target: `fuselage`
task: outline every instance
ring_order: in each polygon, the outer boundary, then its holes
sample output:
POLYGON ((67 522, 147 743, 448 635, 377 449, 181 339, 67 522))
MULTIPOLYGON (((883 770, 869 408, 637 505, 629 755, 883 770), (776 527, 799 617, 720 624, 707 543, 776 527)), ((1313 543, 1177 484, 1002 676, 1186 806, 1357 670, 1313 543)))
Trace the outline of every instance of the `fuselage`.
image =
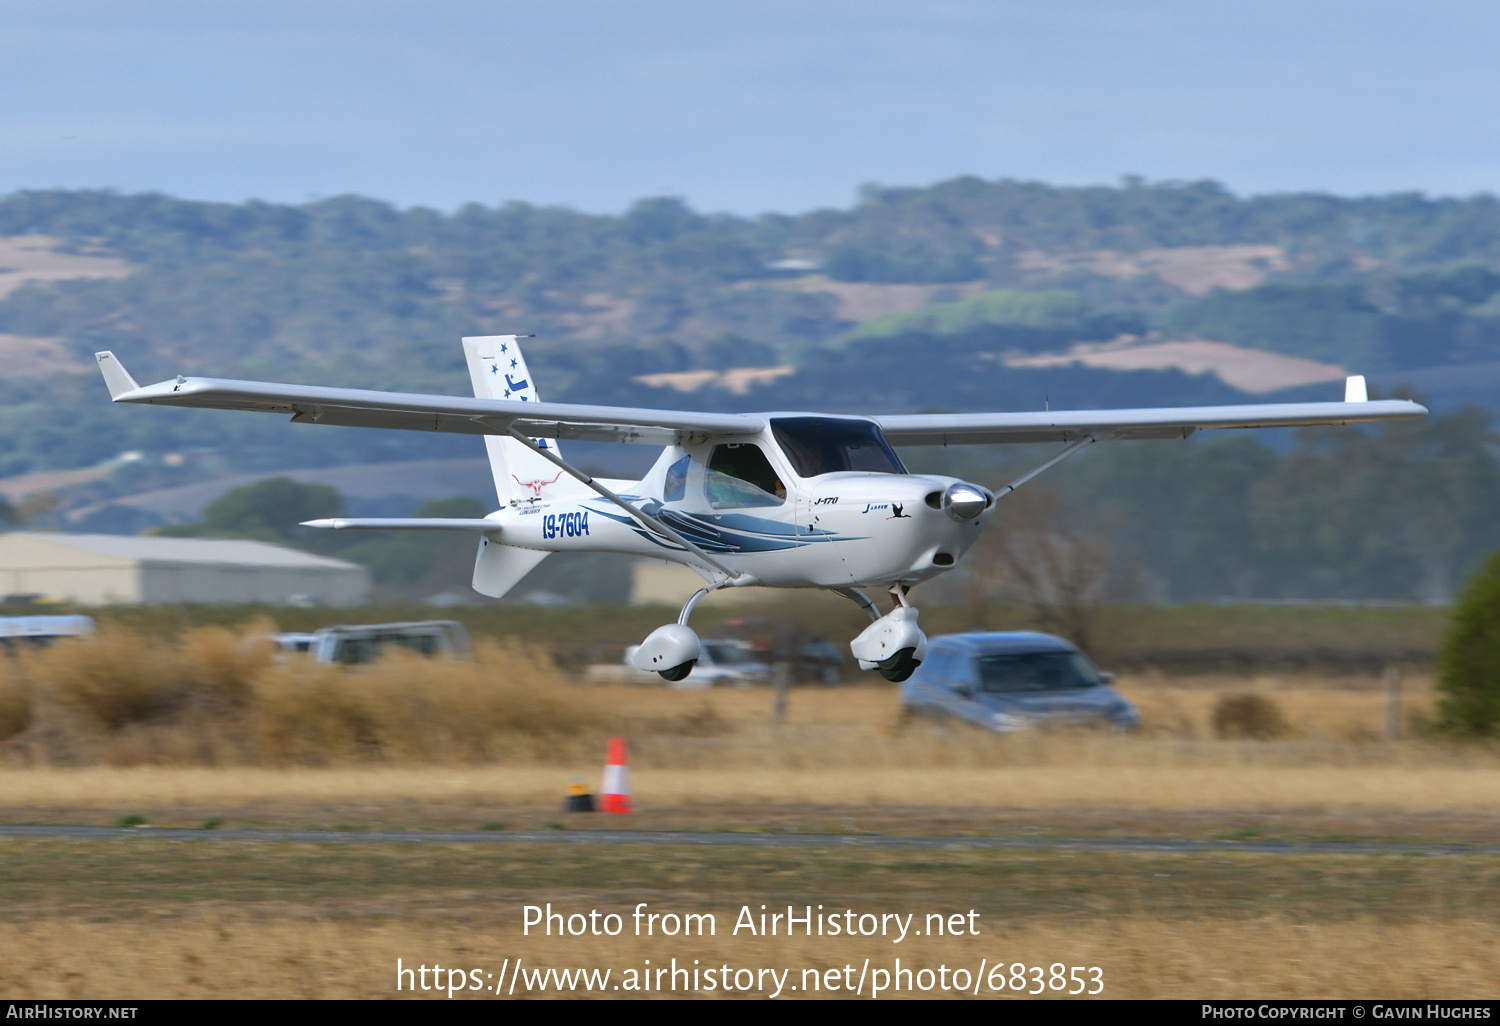
MULTIPOLYGON (((958 479, 907 473, 872 422, 853 418, 814 418, 787 416, 756 435, 669 446, 642 480, 614 490, 742 576, 730 584, 784 587, 842 587, 915 583, 949 570, 978 537, 993 510, 992 504, 970 519, 958 519, 944 508, 943 495, 958 479)), ((546 488, 491 515, 501 526, 501 539, 508 545, 551 551, 608 551, 695 563, 687 548, 645 527, 620 507, 595 493, 579 493, 575 487, 553 499, 546 488)))

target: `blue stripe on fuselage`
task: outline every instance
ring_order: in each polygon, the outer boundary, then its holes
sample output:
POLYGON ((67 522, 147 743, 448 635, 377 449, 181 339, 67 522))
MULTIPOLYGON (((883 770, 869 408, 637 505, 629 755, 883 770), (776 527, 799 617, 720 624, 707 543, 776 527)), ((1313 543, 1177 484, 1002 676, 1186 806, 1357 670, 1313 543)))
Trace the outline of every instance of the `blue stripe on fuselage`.
MULTIPOLYGON (((809 530, 796 525, 744 514, 721 514, 717 518, 663 509, 656 513, 658 519, 707 551, 725 553, 747 553, 788 550, 813 544, 842 540, 860 540, 856 538, 840 538, 829 531, 816 529, 809 530)), ((673 547, 658 535, 641 527, 631 516, 591 506, 591 510, 598 515, 630 527, 638 534, 666 547, 673 547)))

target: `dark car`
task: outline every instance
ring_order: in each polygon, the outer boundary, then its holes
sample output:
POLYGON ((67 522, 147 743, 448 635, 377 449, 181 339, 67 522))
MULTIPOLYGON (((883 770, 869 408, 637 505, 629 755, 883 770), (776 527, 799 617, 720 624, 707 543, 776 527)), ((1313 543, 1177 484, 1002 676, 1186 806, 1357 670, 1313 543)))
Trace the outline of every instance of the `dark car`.
POLYGON ((1139 711, 1109 684, 1114 675, 1101 673, 1081 650, 1059 637, 1033 632, 992 632, 941 636, 931 639, 925 660, 902 686, 902 706, 911 712, 955 716, 995 731, 1010 731, 1041 723, 1093 723, 1131 730, 1139 723, 1139 711))

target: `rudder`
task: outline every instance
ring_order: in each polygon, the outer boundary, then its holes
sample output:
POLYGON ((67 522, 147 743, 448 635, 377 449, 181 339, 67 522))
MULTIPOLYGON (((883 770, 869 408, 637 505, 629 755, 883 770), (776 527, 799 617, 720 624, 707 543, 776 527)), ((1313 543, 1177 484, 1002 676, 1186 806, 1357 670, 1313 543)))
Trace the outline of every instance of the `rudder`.
MULTIPOLYGON (((497 497, 502 507, 529 500, 557 499, 582 493, 583 488, 554 465, 512 438, 486 435, 484 439, 496 487, 497 497)), ((475 397, 514 402, 537 402, 537 392, 515 335, 466 337, 462 340, 475 397)), ((540 446, 558 455, 558 442, 554 439, 534 439, 540 446)))
MULTIPOLYGON (((583 486, 512 437, 485 435, 484 439, 501 508, 532 501, 561 499, 582 493, 583 486)), ((510 402, 538 402, 538 397, 516 335, 466 337, 462 340, 475 397, 510 402)), ((475 560, 472 586, 478 593, 493 597, 503 596, 550 554, 544 551, 516 547, 482 538, 475 560)), ((556 439, 533 439, 540 446, 558 455, 556 439)))

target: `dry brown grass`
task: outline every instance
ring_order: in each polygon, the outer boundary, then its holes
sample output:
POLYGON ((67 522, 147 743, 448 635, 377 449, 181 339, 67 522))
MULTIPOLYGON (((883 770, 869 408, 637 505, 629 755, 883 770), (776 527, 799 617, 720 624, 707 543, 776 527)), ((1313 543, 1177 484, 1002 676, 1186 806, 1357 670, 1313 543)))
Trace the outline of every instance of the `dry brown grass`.
POLYGON ((604 731, 604 704, 579 703, 541 652, 482 641, 474 663, 438 662, 399 652, 370 667, 323 666, 303 657, 278 659, 255 637, 264 630, 254 626, 243 636, 216 625, 190 630, 175 643, 146 637, 119 626, 106 626, 95 639, 24 652, 0 661, 0 733, 13 763, 48 765, 257 765, 272 766, 493 761, 499 759, 535 759, 567 750, 569 741, 604 731))
POLYGON ((1223 696, 1215 704, 1212 715, 1213 734, 1220 739, 1272 740, 1285 736, 1289 730, 1279 705, 1267 696, 1255 694, 1235 694, 1223 696))
POLYGON ((32 717, 32 703, 28 688, 24 682, 11 676, 0 676, 0 742, 22 732, 30 725, 32 717))
MULTIPOLYGON (((1428 764, 1424 753, 1393 749, 1387 762, 1371 760, 1343 765, 1256 761, 1263 753, 1225 745, 1221 754, 1201 749, 1140 753, 1123 742, 1037 744, 1028 750, 1032 757, 1013 765, 968 765, 951 750, 924 744, 917 749, 927 764, 910 765, 912 749, 875 737, 833 749, 825 748, 799 767, 799 748, 728 752, 724 766, 653 767, 636 757, 631 773, 638 806, 701 806, 707 808, 782 804, 1020 809, 1274 810, 1279 809, 1494 813, 1500 801, 1500 767, 1493 758, 1428 764), (935 764, 934 750, 945 752, 950 761, 935 764), (836 758, 852 760, 841 767, 827 765, 836 758)), ((5 807, 12 809, 200 806, 264 801, 327 802, 467 801, 479 806, 556 803, 573 775, 597 776, 603 745, 568 762, 552 757, 500 765, 377 766, 316 768, 99 767, 0 771, 5 807)))
MULTIPOLYGON (((277 664, 220 628, 190 632, 179 647, 147 649, 121 634, 12 663, 7 686, 31 694, 31 725, 10 743, 13 764, 54 766, 0 773, 7 808, 148 806, 153 808, 262 801, 460 801, 552 804, 573 774, 594 777, 607 735, 629 738, 637 800, 642 806, 881 805, 1023 809, 1269 810, 1282 809, 1492 813, 1500 802, 1500 760, 1493 749, 1425 740, 1381 741, 1385 698, 1375 681, 1305 678, 1124 678, 1119 686, 1143 709, 1143 728, 1136 734, 1035 731, 999 737, 958 723, 900 722, 896 689, 885 687, 804 688, 793 691, 786 723, 772 724, 770 691, 756 688, 685 692, 653 687, 571 687, 537 654, 485 645, 472 665, 398 658, 357 671, 296 660, 277 664), (1212 708, 1231 689, 1273 697, 1290 724, 1291 738, 1273 741, 1212 741, 1212 708), (153 677, 153 662, 178 669, 153 677)), ((1432 705, 1429 680, 1408 681, 1405 707, 1418 720, 1432 705)))
POLYGON ((1500 932, 1490 923, 1440 921, 1388 924, 1372 922, 1298 923, 1275 918, 1249 921, 1166 921, 1140 916, 1096 922, 1031 920, 979 938, 909 938, 899 946, 839 938, 736 938, 724 935, 676 942, 605 938, 523 939, 516 930, 451 925, 300 920, 295 914, 252 918, 177 915, 165 910, 141 923, 63 921, 0 925, 0 986, 12 999, 313 998, 411 997, 446 1001, 445 992, 395 993, 395 963, 499 972, 504 959, 523 958, 528 966, 612 968, 612 984, 624 969, 699 961, 704 965, 793 969, 786 982, 799 983, 801 970, 838 968, 870 958, 872 967, 890 969, 898 955, 904 967, 978 967, 980 960, 1092 966, 1103 968, 1105 998, 1284 999, 1498 997, 1500 986, 1492 969, 1500 960, 1500 932))
MULTIPOLYGON (((1333 676, 1314 674, 1263 674, 1248 678, 1227 674, 1209 674, 1186 677, 1169 677, 1156 673, 1122 675, 1117 687, 1141 709, 1143 733, 1151 737, 1190 739, 1214 737, 1213 708, 1225 696, 1246 694, 1264 697, 1280 708, 1290 736, 1306 741, 1333 745, 1378 741, 1385 735, 1386 696, 1381 678, 1373 676, 1333 676)), ((1402 733, 1406 736, 1423 734, 1435 711, 1434 679, 1430 673, 1406 673, 1401 685, 1402 733)))
POLYGON ((540 653, 501 648, 492 643, 481 643, 474 664, 440 663, 397 652, 374 665, 354 670, 295 660, 256 680, 256 762, 268 765, 332 765, 354 762, 424 763, 550 760, 582 734, 599 735, 603 730, 603 708, 571 702, 555 672, 540 653))

